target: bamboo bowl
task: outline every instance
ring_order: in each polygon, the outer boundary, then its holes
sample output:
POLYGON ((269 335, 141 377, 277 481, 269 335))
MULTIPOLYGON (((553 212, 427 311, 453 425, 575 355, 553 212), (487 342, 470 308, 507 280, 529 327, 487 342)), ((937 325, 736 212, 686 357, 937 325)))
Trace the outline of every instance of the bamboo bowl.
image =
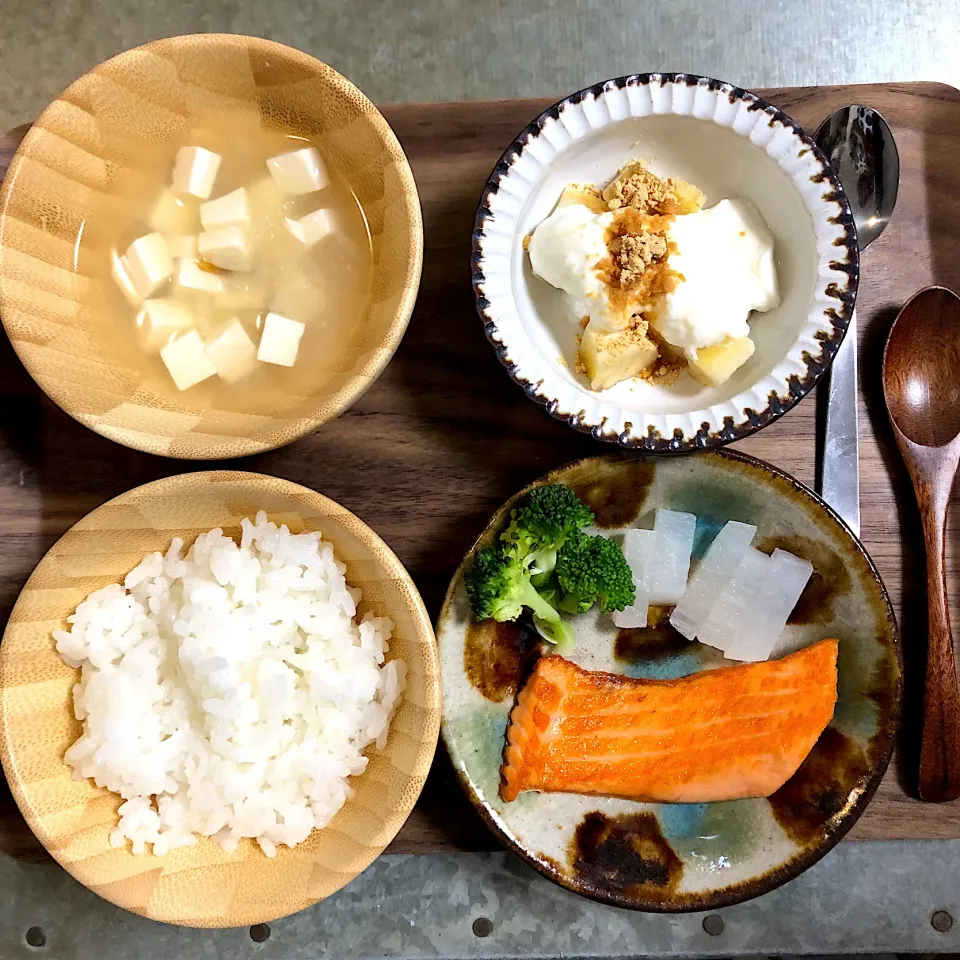
POLYGON ((382 115, 360 91, 330 67, 301 52, 271 41, 235 35, 191 35, 156 41, 110 59, 76 81, 42 113, 16 152, 0 194, 0 315, 21 362, 47 395, 71 416, 101 434, 133 448, 173 457, 212 459, 248 455, 281 446, 307 434, 347 409, 383 370, 399 344, 413 308, 422 268, 423 230, 416 184, 401 146, 382 115), (192 130, 233 131, 248 123, 316 139, 355 192, 370 225, 373 253, 373 300, 363 327, 331 368, 298 383, 261 405, 241 396, 212 409, 133 367, 117 342, 115 322, 97 307, 109 278, 85 272, 83 250, 97 243, 96 226, 123 202, 116 185, 137 177, 145 147, 180 139, 192 130))
POLYGON ((230 927, 265 922, 299 911, 334 893, 364 870, 389 844, 415 805, 434 755, 439 731, 441 696, 437 650, 431 623, 415 585, 395 555, 369 527, 333 501, 291 482, 253 473, 218 471, 173 476, 134 489, 90 512, 55 544, 28 580, 12 612, 0 648, 0 761, 17 803, 32 830, 55 859, 80 882, 114 904, 155 920, 198 927, 230 927), (252 840, 244 840, 232 855, 208 839, 159 857, 109 847, 121 799, 87 780, 74 780, 63 755, 82 730, 73 713, 72 688, 80 675, 58 656, 51 634, 92 590, 120 580, 147 552, 166 549, 175 535, 190 545, 199 533, 220 525, 227 535, 239 536, 241 519, 260 509, 295 532, 320 530, 347 568, 348 583, 363 590, 360 610, 391 617, 395 625, 389 656, 402 658, 408 666, 407 686, 383 751, 370 748, 368 770, 350 781, 355 793, 326 828, 315 831, 298 847, 279 847, 275 859, 267 858, 252 840))

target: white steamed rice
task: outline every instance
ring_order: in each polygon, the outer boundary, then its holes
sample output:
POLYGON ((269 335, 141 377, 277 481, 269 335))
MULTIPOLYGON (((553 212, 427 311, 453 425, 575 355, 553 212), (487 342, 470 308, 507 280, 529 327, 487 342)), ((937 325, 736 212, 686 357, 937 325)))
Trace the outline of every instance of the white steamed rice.
POLYGON ((77 777, 89 778, 126 799, 109 842, 119 848, 129 839, 136 854, 151 843, 154 855, 197 842, 198 835, 209 836, 230 852, 242 837, 255 838, 267 856, 274 856, 277 844, 295 845, 329 822, 352 793, 347 779, 363 772, 368 762, 362 751, 372 743, 382 748, 405 683, 406 665, 397 659, 384 663, 393 624, 386 618, 354 619, 361 592, 346 585, 344 566, 318 532, 296 535, 270 522, 261 511, 254 522, 244 519, 240 546, 217 529, 199 536, 184 558, 182 540, 176 538, 167 552, 148 555, 123 581, 95 591, 76 608, 69 631, 54 631, 58 651, 67 663, 83 670, 74 690, 75 711, 84 732, 65 754, 77 777))

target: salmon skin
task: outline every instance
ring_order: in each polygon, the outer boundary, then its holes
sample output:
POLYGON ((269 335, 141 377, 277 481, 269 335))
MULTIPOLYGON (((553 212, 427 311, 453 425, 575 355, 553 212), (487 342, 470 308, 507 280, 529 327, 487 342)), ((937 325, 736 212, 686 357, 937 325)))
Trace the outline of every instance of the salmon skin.
POLYGON ((503 801, 514 801, 522 791, 563 792, 611 796, 647 802, 690 803, 770 796, 794 774, 832 718, 837 696, 837 641, 829 638, 779 660, 707 670, 678 680, 647 680, 585 670, 560 656, 543 657, 520 692, 508 725, 500 792, 503 801))

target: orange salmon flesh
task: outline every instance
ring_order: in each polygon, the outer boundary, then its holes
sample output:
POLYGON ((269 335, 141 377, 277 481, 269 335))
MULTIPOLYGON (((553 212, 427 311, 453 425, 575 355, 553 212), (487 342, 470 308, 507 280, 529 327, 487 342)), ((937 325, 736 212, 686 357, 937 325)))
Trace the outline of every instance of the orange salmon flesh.
POLYGON ((647 680, 585 670, 558 655, 541 658, 519 695, 508 725, 500 792, 503 801, 513 801, 522 791, 567 792, 610 796, 649 802, 693 803, 770 796, 796 772, 833 716, 837 695, 837 640, 826 639, 782 659, 709 670, 676 680, 647 680))

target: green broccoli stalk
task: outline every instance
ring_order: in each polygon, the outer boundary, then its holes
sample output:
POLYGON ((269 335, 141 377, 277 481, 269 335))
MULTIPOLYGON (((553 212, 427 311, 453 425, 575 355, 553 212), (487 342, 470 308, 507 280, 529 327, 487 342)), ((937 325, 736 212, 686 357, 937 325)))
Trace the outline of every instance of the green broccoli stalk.
POLYGON ((533 623, 536 630, 543 638, 557 647, 557 652, 563 654, 569 653, 573 648, 576 637, 575 633, 568 623, 562 620, 548 622, 534 616, 533 623))
POLYGON ((491 546, 478 553, 471 568, 465 573, 464 579, 466 590, 476 617, 480 620, 491 618, 501 622, 515 620, 519 617, 525 607, 546 624, 560 624, 560 616, 557 610, 539 594, 530 581, 527 570, 512 553, 497 546, 491 546))
POLYGON ((563 484, 550 484, 533 488, 520 508, 512 512, 512 521, 501 536, 501 541, 528 569, 534 585, 538 586, 545 582, 556 566, 557 554, 567 540, 580 534, 594 519, 593 512, 579 500, 575 493, 563 484))
POLYGON ((631 570, 619 546, 613 541, 602 536, 587 536, 582 534, 568 540, 558 553, 555 574, 561 595, 557 605, 563 611, 574 613, 587 612, 598 600, 604 613, 622 610, 636 602, 636 593, 631 570))

